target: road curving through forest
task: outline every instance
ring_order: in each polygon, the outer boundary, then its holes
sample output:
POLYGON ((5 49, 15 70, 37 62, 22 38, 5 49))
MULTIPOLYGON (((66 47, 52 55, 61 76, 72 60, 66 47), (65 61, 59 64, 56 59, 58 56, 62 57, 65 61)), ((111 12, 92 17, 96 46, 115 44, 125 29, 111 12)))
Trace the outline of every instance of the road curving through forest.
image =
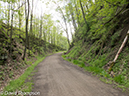
POLYGON ((70 63, 62 59, 61 54, 63 53, 57 53, 55 54, 47 57, 34 69, 37 70, 38 70, 34 76, 34 87, 32 91, 35 92, 40 92, 40 96, 128 96, 128 95, 117 89, 114 89, 112 85, 108 84, 106 84, 98 79, 97 77, 93 76, 87 72, 86 72, 81 68, 77 67, 77 66, 70 63))

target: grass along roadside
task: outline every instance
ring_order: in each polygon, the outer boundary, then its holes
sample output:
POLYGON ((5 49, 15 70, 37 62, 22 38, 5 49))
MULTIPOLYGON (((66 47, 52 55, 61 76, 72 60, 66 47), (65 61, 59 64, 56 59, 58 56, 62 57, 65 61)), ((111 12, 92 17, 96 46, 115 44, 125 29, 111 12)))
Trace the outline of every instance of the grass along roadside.
MULTIPOLYGON (((0 96, 7 96, 12 93, 12 95, 14 95, 16 94, 11 92, 15 92, 18 91, 27 92, 31 92, 32 87, 33 83, 32 81, 30 82, 25 83, 26 79, 30 79, 29 80, 32 78, 28 76, 31 76, 35 74, 31 74, 36 66, 45 59, 46 56, 43 57, 40 55, 36 57, 37 59, 34 64, 33 63, 30 67, 29 66, 26 70, 18 79, 10 81, 8 85, 4 88, 3 92, 0 92, 0 96)), ((49 55, 51 55, 50 53, 49 55)))
POLYGON ((102 68, 95 66, 90 66, 92 65, 87 66, 86 67, 84 62, 81 62, 83 61, 69 59, 67 55, 62 55, 62 57, 63 59, 72 63, 82 68, 87 71, 92 73, 92 74, 97 76, 97 78, 98 76, 100 80, 104 82, 109 84, 113 84, 114 86, 114 87, 118 88, 118 87, 122 89, 122 90, 127 92, 128 94, 129 90, 129 81, 128 80, 124 80, 124 76, 122 75, 120 75, 112 77, 102 68))

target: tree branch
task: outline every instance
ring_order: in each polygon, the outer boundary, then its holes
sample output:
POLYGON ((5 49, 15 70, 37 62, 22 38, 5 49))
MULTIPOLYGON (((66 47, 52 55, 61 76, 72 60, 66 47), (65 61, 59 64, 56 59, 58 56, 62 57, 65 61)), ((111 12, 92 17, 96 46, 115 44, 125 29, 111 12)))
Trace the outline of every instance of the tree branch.
POLYGON ((26 2, 23 2, 25 3, 21 3, 23 4, 17 8, 17 9, 12 12, 14 12, 20 9, 26 2))
POLYGON ((125 8, 126 8, 124 4, 124 7, 113 17, 108 21, 107 22, 102 25, 104 25, 110 22, 115 18, 118 16, 119 16, 119 15, 124 9, 125 8))

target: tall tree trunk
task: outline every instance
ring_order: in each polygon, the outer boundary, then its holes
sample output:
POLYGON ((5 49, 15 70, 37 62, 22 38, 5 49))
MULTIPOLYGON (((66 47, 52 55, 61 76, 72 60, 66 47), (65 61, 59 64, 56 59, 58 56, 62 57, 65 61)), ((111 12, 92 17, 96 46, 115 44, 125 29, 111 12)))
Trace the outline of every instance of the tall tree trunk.
POLYGON ((35 32, 36 30, 36 18, 34 18, 34 26, 33 24, 34 28, 33 27, 34 31, 33 33, 35 33, 32 35, 36 36, 35 32))
POLYGON ((74 0, 76 12, 77 13, 76 17, 77 15, 77 21, 80 26, 79 14, 76 2, 76 0, 74 0))
POLYGON ((9 34, 9 29, 10 25, 9 27, 10 19, 10 3, 9 1, 8 8, 8 30, 7 34, 9 34))
POLYGON ((54 45, 55 45, 56 33, 55 31, 54 34, 54 45))
POLYGON ((46 46, 46 36, 45 29, 43 33, 44 33, 44 42, 45 40, 44 44, 45 48, 44 46, 45 54, 47 50, 45 49, 47 49, 46 46))
POLYGON ((75 20, 74 15, 72 8, 72 5, 70 3, 70 13, 72 17, 72 22, 74 27, 75 33, 77 29, 77 27, 75 20))
MULTIPOLYGON (((21 27, 21 16, 20 15, 21 11, 19 9, 19 31, 21 27)), ((20 5, 20 0, 19 2, 19 7, 20 5)))
POLYGON ((25 47, 23 58, 23 61, 25 59, 27 47, 29 42, 28 41, 28 25, 29 13, 29 0, 27 0, 28 4, 28 12, 26 12, 26 5, 25 3, 25 8, 26 20, 26 34, 25 47))
POLYGON ((30 20, 31 18, 30 25, 30 34, 33 34, 32 29, 33 31, 32 27, 33 15, 33 0, 32 1, 32 7, 31 12, 31 16, 30 20))
POLYGON ((51 44, 53 44, 53 34, 51 30, 51 44))
POLYGON ((87 33, 90 29, 89 26, 86 20, 84 10, 82 5, 81 0, 79 0, 82 12, 84 21, 85 21, 85 23, 87 26, 87 33))
MULTIPOLYGON (((15 4, 12 3, 11 6, 11 26, 10 39, 10 47, 9 52, 11 56, 12 54, 12 41, 13 29, 13 25, 14 13, 15 11, 13 7, 15 4)), ((22 7, 25 3, 24 3, 15 10, 17 10, 22 7)))
POLYGON ((71 23, 69 23, 70 30, 71 32, 72 40, 73 42, 73 35, 72 30, 71 23))
POLYGON ((65 25, 66 29, 65 31, 67 36, 67 40, 70 48, 70 44, 68 31, 67 22, 64 14, 60 6, 55 2, 54 2, 58 7, 61 13, 64 20, 65 25))
POLYGON ((66 19, 64 14, 61 8, 60 9, 60 5, 59 7, 61 12, 65 23, 66 28, 65 32, 66 30, 67 40, 70 48, 70 43, 69 38, 68 29, 66 19))
POLYGON ((41 15, 40 26, 40 32, 39 36, 40 40, 42 36, 42 23, 43 25, 42 17, 43 17, 41 13, 41 15))
MULTIPOLYGON (((13 29, 13 19, 14 15, 13 10, 11 12, 11 26, 10 39, 10 50, 9 51, 11 57, 12 54, 12 41, 13 29)), ((12 8, 13 6, 13 4, 11 4, 11 9, 14 9, 12 8)))

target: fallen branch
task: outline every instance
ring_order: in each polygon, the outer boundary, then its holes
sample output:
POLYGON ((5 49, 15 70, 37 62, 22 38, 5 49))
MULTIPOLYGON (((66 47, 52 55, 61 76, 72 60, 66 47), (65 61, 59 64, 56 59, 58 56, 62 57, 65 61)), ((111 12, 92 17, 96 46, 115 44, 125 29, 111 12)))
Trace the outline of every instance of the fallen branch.
POLYGON ((129 29, 128 31, 125 38, 123 42, 116 55, 113 61, 109 61, 104 67, 106 69, 108 69, 109 73, 111 72, 112 68, 115 64, 116 60, 118 59, 119 55, 124 47, 128 39, 129 35, 129 29))

